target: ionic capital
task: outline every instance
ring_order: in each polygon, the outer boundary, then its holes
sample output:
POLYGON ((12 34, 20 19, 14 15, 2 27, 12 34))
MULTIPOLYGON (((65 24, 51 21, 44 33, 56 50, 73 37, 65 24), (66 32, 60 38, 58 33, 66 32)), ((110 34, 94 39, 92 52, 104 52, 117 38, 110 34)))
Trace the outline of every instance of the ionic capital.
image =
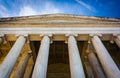
POLYGON ((75 33, 71 34, 65 34, 66 37, 72 36, 77 37, 79 35, 77 34, 73 34, 75 33))
POLYGON ((44 38, 42 37, 47 36, 50 38, 50 43, 53 43, 53 34, 40 34, 40 37, 44 38))
POLYGON ((5 34, 0 34, 0 37, 2 41, 3 42, 0 42, 4 44, 7 43, 6 37, 5 34))
POLYGON ((74 36, 76 39, 78 36, 78 34, 65 34, 66 39, 65 37, 65 43, 68 43, 68 37, 70 36, 74 36))
POLYGON ((102 34, 98 33, 94 34, 89 34, 90 37, 99 36, 97 37, 102 37, 102 34))
POLYGON ((26 38, 27 36, 28 38, 28 34, 16 34, 16 37, 22 36, 26 38))

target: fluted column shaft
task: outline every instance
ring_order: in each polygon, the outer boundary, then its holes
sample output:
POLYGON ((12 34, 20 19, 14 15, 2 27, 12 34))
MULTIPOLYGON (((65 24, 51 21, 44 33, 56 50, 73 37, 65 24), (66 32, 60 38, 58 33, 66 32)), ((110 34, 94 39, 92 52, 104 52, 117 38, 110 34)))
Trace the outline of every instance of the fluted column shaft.
POLYGON ((99 63, 97 59, 97 58, 93 52, 91 52, 88 54, 88 58, 91 65, 95 74, 95 77, 98 78, 106 78, 99 63))
POLYGON ((92 42, 97 54, 103 68, 108 78, 120 78, 120 71, 114 62, 112 58, 109 54, 107 50, 104 46, 102 42, 101 41, 98 36, 93 36, 92 41, 92 42))
POLYGON ((19 37, 9 52, 3 62, 0 67, 0 78, 8 78, 9 77, 12 70, 16 62, 19 55, 20 55, 20 51, 21 52, 26 40, 24 37, 25 36, 19 36, 19 37))
POLYGON ((69 56, 70 66, 71 78, 85 78, 85 76, 82 64, 80 56, 77 45, 76 41, 74 37, 75 36, 69 36, 68 39, 68 44, 69 56))
POLYGON ((14 74, 14 78, 23 78, 27 64, 30 56, 30 54, 26 53, 22 58, 19 63, 14 74))
POLYGON ((42 40, 41 39, 41 43, 38 54, 35 65, 33 73, 32 78, 46 78, 47 68, 48 60, 49 50, 50 42, 50 38, 48 36, 44 36, 42 40))

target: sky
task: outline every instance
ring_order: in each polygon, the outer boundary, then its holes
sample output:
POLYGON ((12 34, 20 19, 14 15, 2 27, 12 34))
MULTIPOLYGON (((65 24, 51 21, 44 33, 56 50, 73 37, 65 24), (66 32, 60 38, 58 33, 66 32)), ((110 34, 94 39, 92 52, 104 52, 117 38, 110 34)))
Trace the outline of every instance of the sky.
POLYGON ((7 17, 13 17, 24 16, 35 15, 50 14, 54 14, 58 13, 65 14, 72 14, 81 15, 94 16, 107 17, 120 18, 120 0, 0 0, 0 18, 7 17))

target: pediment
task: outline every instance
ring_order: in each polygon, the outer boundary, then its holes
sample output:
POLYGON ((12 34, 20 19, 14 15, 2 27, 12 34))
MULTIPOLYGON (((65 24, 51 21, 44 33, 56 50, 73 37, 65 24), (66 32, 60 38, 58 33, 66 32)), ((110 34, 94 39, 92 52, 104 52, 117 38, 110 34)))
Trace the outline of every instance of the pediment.
POLYGON ((43 15, 27 16, 17 17, 1 18, 0 21, 0 27, 22 27, 20 26, 27 27, 38 27, 47 26, 45 27, 52 26, 60 26, 58 27, 63 26, 71 26, 69 27, 76 26, 95 26, 93 25, 98 26, 102 26, 106 25, 113 26, 118 26, 116 27, 120 26, 120 19, 112 18, 99 17, 91 16, 83 16, 79 15, 63 14, 46 14, 48 15, 43 15))
MULTIPOLYGON (((28 20, 36 19, 36 20, 40 19, 43 20, 41 19, 45 20, 46 18, 47 21, 54 20, 62 21, 62 22, 66 20, 68 21, 70 21, 70 20, 71 17, 71 21, 73 19, 77 20, 76 19, 80 20, 84 19, 82 20, 97 20, 101 21, 99 20, 106 21, 119 21, 120 23, 120 19, 114 18, 102 17, 88 16, 77 15, 67 14, 48 14, 44 15, 39 15, 27 16, 13 17, 4 18, 0 18, 0 22, 4 21, 8 21, 21 20, 28 20), (50 18, 51 18, 51 19, 50 20, 50 18), (53 20, 53 18, 54 18, 54 19, 53 20), (69 20, 68 20, 68 19, 69 19, 69 20)), ((33 20, 33 21, 34 21, 35 20, 33 20)))

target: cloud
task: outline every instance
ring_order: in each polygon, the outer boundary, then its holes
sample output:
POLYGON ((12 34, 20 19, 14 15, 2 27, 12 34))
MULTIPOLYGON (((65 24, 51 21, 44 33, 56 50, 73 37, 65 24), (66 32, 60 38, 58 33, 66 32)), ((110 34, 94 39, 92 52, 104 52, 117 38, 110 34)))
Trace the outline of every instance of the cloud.
POLYGON ((25 7, 21 7, 19 14, 19 16, 23 16, 34 15, 38 14, 37 11, 36 11, 30 6, 23 6, 25 7))
POLYGON ((63 13, 63 11, 58 8, 56 8, 52 3, 48 3, 48 2, 44 4, 46 5, 42 7, 37 10, 34 8, 34 10, 32 6, 25 6, 21 7, 19 14, 19 16, 24 16, 33 15, 44 14, 48 14, 59 13, 63 13))
POLYGON ((7 11, 6 7, 2 5, 0 5, 0 9, 3 11, 7 11))
POLYGON ((96 12, 96 9, 88 4, 84 2, 81 0, 76 0, 76 2, 77 2, 89 10, 93 12, 96 12))
POLYGON ((56 7, 54 3, 50 2, 46 1, 48 2, 43 2, 42 6, 40 2, 40 5, 36 5, 28 4, 26 4, 31 2, 31 0, 27 1, 29 0, 26 0, 25 4, 24 2, 23 4, 24 1, 22 0, 20 1, 18 1, 22 3, 19 5, 17 0, 15 3, 17 4, 12 4, 14 3, 7 1, 11 4, 9 5, 12 6, 9 10, 8 8, 10 7, 6 6, 0 4, 0 17, 6 17, 21 16, 25 16, 34 15, 49 14, 59 13, 63 13, 66 12, 58 7, 56 7))
POLYGON ((4 17, 2 16, 7 17, 9 16, 9 13, 5 6, 1 5, 0 6, 0 17, 4 17))
POLYGON ((57 8, 51 3, 49 3, 47 2, 44 7, 41 11, 40 14, 46 14, 59 13, 63 13, 63 11, 58 8, 57 8))

